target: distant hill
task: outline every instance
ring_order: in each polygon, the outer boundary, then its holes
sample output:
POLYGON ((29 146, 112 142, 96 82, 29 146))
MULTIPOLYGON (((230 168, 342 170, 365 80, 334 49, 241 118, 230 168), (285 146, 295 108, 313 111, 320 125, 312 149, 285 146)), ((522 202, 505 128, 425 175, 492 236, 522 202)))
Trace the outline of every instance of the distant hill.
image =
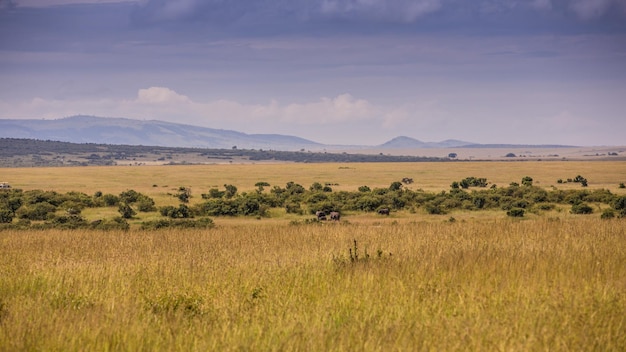
POLYGON ((303 150, 314 151, 328 150, 393 149, 401 150, 435 148, 509 148, 514 147, 539 148, 572 147, 559 145, 522 145, 500 144, 481 144, 451 139, 439 142, 426 142, 406 136, 399 136, 377 146, 355 145, 340 146, 336 145, 327 145, 295 136, 275 134, 248 134, 231 130, 217 129, 152 120, 139 120, 123 118, 107 118, 82 115, 53 120, 35 119, 0 119, 0 138, 17 138, 78 143, 88 143, 118 145, 135 145, 192 148, 205 148, 228 149, 232 148, 247 149, 297 151, 303 150))
POLYGON ((573 148, 578 146, 564 145, 540 144, 536 145, 518 144, 469 144, 461 146, 464 148, 492 148, 496 149, 511 148, 566 148, 573 148))
POLYGON ((403 136, 399 136, 385 143, 378 146, 380 148, 399 149, 422 148, 445 148, 460 147, 473 143, 457 140, 447 140, 440 142, 425 142, 409 137, 403 136))
POLYGON ((121 118, 107 118, 88 116, 75 116, 56 120, 38 120, 0 119, 0 137, 9 138, 20 138, 59 141, 77 143, 91 143, 179 147, 224 148, 267 149, 285 150, 318 149, 324 148, 322 144, 298 137, 274 134, 247 134, 230 130, 216 129, 151 120, 147 121, 121 118))

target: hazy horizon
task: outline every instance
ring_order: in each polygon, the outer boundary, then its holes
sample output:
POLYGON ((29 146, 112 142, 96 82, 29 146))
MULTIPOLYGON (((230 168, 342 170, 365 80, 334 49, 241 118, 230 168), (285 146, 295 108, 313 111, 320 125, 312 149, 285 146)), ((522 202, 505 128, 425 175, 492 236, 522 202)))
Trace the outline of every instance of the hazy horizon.
POLYGON ((626 0, 486 0, 471 2, 459 0, 296 0, 288 2, 238 0, 224 1, 174 0, 0 0, 0 119, 55 119, 77 115, 157 120, 258 134, 270 133, 291 135, 326 144, 379 145, 401 135, 428 142, 452 139, 490 144, 625 145, 626 117, 626 0))

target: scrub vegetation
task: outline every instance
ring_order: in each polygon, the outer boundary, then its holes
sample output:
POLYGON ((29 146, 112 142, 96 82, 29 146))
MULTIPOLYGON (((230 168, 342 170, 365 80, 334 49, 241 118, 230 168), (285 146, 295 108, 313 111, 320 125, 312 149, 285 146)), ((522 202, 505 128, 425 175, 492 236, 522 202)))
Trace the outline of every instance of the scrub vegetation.
POLYGON ((371 188, 363 185, 355 192, 344 191, 334 192, 330 184, 313 183, 308 189, 292 181, 288 182, 285 187, 275 186, 265 193, 263 182, 255 191, 239 193, 236 185, 224 184, 224 190, 213 188, 201 195, 202 201, 188 207, 191 191, 188 187, 179 187, 177 193, 172 195, 181 202, 178 206, 167 205, 158 207, 152 198, 133 190, 122 191, 119 195, 107 194, 98 191, 92 196, 79 192, 58 193, 54 191, 33 190, 24 192, 18 189, 3 190, 0 194, 0 228, 42 229, 57 228, 129 229, 128 219, 132 219, 140 212, 146 213, 157 212, 164 218, 141 223, 142 228, 183 227, 211 227, 214 221, 207 217, 226 216, 246 216, 269 217, 271 210, 282 209, 288 214, 292 213, 296 215, 337 212, 375 212, 389 214, 389 210, 440 215, 459 210, 477 211, 495 209, 506 211, 507 216, 523 217, 526 211, 537 213, 554 209, 558 206, 568 205, 572 214, 593 214, 594 208, 587 203, 596 203, 599 208, 603 206, 619 218, 626 217, 626 195, 616 195, 605 189, 587 190, 546 190, 532 185, 533 178, 524 176, 521 187, 516 181, 506 187, 498 188, 495 184, 488 188, 487 178, 468 177, 458 182, 453 182, 449 192, 443 191, 438 193, 406 189, 401 181, 393 181, 388 188, 371 188), (88 221, 80 214, 84 208, 116 207, 120 215, 109 219, 100 219, 88 221), (483 189, 469 191, 470 186, 483 189), (191 221, 194 217, 200 221, 191 221))

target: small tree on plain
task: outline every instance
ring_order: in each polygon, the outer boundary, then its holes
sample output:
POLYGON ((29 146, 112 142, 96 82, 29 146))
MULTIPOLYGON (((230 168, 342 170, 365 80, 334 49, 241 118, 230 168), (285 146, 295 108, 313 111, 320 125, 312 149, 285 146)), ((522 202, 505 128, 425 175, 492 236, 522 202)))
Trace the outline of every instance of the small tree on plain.
POLYGON ((126 203, 121 203, 118 208, 118 211, 124 219, 129 219, 133 217, 136 213, 132 207, 126 203))
POLYGON ((528 176, 524 176, 521 181, 522 185, 527 186, 532 186, 533 182, 533 181, 532 177, 528 176))

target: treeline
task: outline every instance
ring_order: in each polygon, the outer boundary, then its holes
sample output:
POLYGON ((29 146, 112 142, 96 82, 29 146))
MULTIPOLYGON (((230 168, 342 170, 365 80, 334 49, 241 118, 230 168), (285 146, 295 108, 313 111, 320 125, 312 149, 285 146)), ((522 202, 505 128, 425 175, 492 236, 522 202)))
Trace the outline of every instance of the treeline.
POLYGON ((41 166, 60 166, 64 163, 53 157, 74 156, 81 161, 74 161, 71 165, 79 166, 96 165, 113 165, 115 161, 125 161, 137 158, 143 158, 147 155, 156 156, 157 160, 168 161, 173 164, 178 162, 172 158, 172 154, 182 158, 186 155, 195 155, 210 159, 219 159, 228 160, 242 158, 254 161, 271 160, 309 163, 318 162, 412 162, 435 161, 451 161, 446 157, 442 158, 413 156, 399 156, 380 154, 360 154, 301 151, 281 151, 269 150, 237 149, 235 145, 230 149, 184 148, 161 147, 156 146, 114 145, 88 143, 84 144, 26 139, 0 138, 0 161, 5 160, 0 166, 22 166, 13 159, 9 163, 9 158, 28 156, 34 156, 35 160, 27 160, 30 164, 41 166))
POLYGON ((0 228, 58 228, 129 229, 128 220, 136 218, 138 213, 159 212, 160 220, 143 222, 141 226, 145 229, 168 227, 195 227, 208 228, 214 225, 211 217, 230 216, 245 216, 268 217, 270 209, 283 208, 286 213, 308 216, 320 211, 329 212, 374 212, 384 209, 395 211, 423 212, 429 214, 446 214, 455 210, 476 211, 494 209, 504 211, 511 217, 522 217, 528 212, 535 213, 552 210, 558 205, 568 205, 572 214, 590 214, 596 212, 590 204, 604 204, 601 218, 626 217, 626 196, 619 196, 605 189, 547 190, 532 185, 532 177, 523 177, 521 184, 514 182, 505 187, 489 186, 485 178, 468 177, 462 180, 453 182, 450 190, 437 193, 407 189, 403 182, 397 181, 384 188, 359 187, 357 191, 333 191, 331 184, 314 183, 307 188, 295 182, 289 182, 284 186, 271 186, 266 182, 257 182, 255 191, 241 192, 233 185, 225 184, 223 189, 213 188, 200 195, 202 199, 190 206, 191 189, 181 186, 175 195, 181 203, 177 206, 157 206, 152 198, 133 190, 128 190, 116 195, 99 192, 89 195, 79 192, 58 193, 53 191, 8 189, 0 191, 0 228), (87 220, 81 215, 84 208, 116 207, 120 215, 110 219, 87 220))

